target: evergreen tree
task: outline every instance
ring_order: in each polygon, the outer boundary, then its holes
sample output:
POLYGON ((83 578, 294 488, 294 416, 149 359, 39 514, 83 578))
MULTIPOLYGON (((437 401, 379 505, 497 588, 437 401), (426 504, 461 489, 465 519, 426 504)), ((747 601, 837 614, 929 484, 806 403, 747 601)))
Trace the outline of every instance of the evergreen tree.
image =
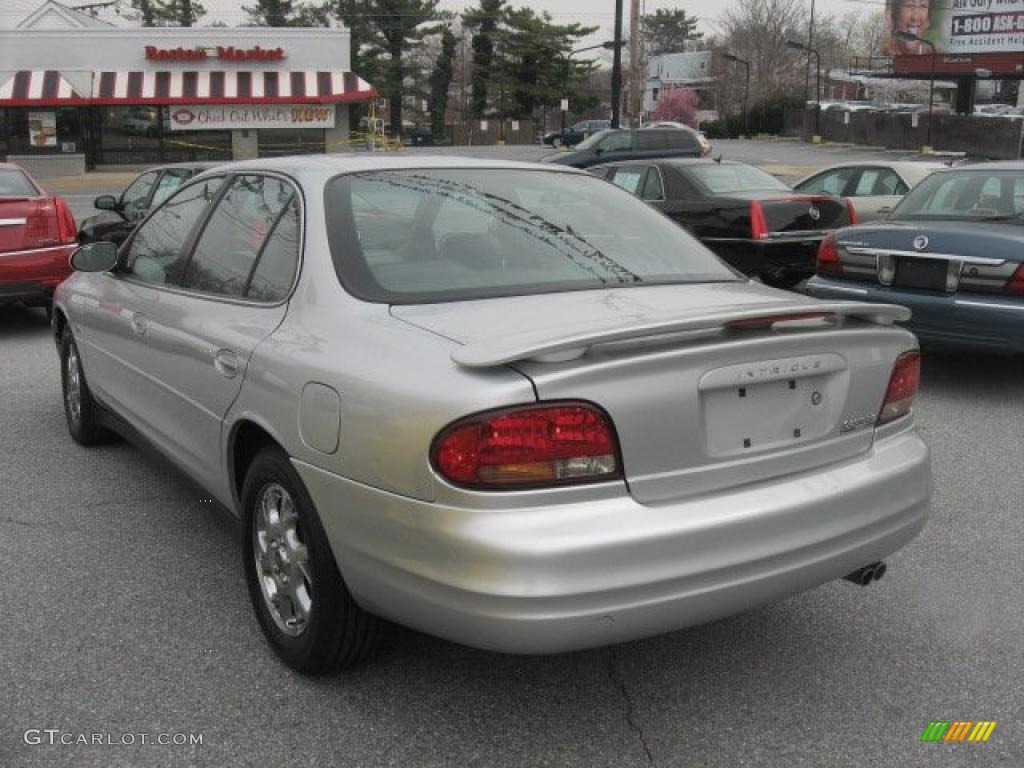
POLYGON ((446 26, 443 30, 441 36, 441 51, 433 71, 430 77, 430 96, 431 130, 433 136, 436 141, 445 135, 445 118, 448 101, 448 92, 452 79, 457 40, 450 28, 446 26))
POLYGON ((653 14, 647 14, 641 17, 641 34, 645 50, 648 56, 684 51, 686 41, 703 38, 703 33, 697 31, 698 18, 688 15, 686 11, 681 9, 659 9, 653 14))
POLYGON ((370 22, 380 37, 383 49, 389 58, 384 66, 383 87, 389 103, 390 129, 393 135, 402 135, 402 101, 404 93, 404 79, 407 73, 403 65, 403 58, 412 47, 418 45, 426 35, 433 33, 436 29, 423 27, 429 22, 436 20, 435 11, 439 0, 369 0, 368 4, 370 22))
POLYGON ((489 85, 491 79, 494 54, 494 38, 503 16, 503 7, 506 0, 480 0, 480 7, 467 11, 463 16, 463 24, 467 29, 476 30, 471 39, 473 67, 472 71, 470 112, 473 117, 478 119, 484 117, 487 110, 489 85))
POLYGON ((243 10, 248 15, 250 22, 256 26, 269 27, 280 27, 295 26, 299 20, 294 0, 258 0, 254 6, 243 6, 243 10))

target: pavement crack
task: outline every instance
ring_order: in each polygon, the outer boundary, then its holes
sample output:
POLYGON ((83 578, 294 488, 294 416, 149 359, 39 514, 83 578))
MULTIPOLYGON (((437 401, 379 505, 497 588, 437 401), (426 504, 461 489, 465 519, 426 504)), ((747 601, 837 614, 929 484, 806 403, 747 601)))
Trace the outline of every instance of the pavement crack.
POLYGON ((626 720, 628 725, 636 734, 645 752, 649 766, 656 766, 655 760, 647 743, 643 729, 635 719, 636 708, 625 684, 617 673, 616 666, 616 651, 610 650, 608 669, 610 679, 621 695, 626 704, 626 720))
POLYGON ((38 524, 32 521, 5 516, 0 516, 0 523, 10 523, 27 527, 32 527, 38 525, 38 524))

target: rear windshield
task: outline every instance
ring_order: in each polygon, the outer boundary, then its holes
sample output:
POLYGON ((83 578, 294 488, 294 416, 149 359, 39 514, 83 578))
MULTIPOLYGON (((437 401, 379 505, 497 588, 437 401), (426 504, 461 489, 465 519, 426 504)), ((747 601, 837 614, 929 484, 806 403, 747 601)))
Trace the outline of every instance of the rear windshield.
POLYGON ((37 197, 39 193, 23 173, 16 170, 0 170, 0 197, 37 197))
POLYGON ((324 194, 329 241, 338 276, 349 292, 367 300, 399 304, 418 303, 638 285, 742 280, 678 225, 631 195, 591 175, 512 169, 382 171, 339 176, 329 181, 324 194))
POLYGON ((725 164, 709 163, 705 165, 684 166, 684 172, 706 190, 713 194, 722 194, 760 189, 779 190, 790 190, 788 186, 773 176, 755 167, 739 164, 725 164))
POLYGON ((1024 224, 1024 172, 1013 170, 986 170, 979 169, 940 172, 928 176, 908 193, 889 216, 889 220, 974 220, 1005 221, 1016 224, 1024 224))

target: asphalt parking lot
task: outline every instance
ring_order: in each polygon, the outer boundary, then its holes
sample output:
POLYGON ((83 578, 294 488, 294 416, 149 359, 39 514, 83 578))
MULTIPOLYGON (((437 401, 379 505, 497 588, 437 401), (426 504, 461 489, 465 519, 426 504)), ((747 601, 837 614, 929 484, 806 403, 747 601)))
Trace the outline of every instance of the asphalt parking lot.
MULTIPOLYGON (((550 657, 515 657, 482 652, 395 627, 375 660, 333 678, 309 679, 286 671, 263 642, 244 590, 236 526, 195 486, 154 455, 122 442, 87 450, 72 443, 65 430, 56 352, 42 311, 0 307, 0 450, 4 470, 0 493, 0 612, 6 618, 1 653, 0 766, 217 766, 292 765, 551 768, 713 767, 1024 766, 1024 513, 1024 359, 926 349, 916 418, 933 452, 935 490, 930 523, 920 537, 890 559, 887 577, 865 589, 838 581, 770 607, 673 634, 610 648, 550 657), (919 740, 931 720, 998 720, 988 743, 930 744, 919 740), (142 744, 140 735, 201 736, 202 744, 142 744), (102 744, 59 744, 79 736, 103 735, 102 744), (60 732, 51 746, 45 729, 60 732)), ((765 165, 795 167, 836 162, 840 153, 824 148, 779 147, 777 157, 747 141, 725 153, 758 152, 765 165)), ((84 198, 110 190, 97 181, 77 188, 84 198)))

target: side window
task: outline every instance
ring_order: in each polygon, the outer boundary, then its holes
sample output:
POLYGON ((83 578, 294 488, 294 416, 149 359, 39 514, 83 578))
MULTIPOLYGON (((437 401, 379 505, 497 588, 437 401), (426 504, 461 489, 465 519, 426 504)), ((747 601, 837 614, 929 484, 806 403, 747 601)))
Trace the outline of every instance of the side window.
POLYGON ((609 179, 610 175, 614 168, 609 166, 591 166, 585 170, 593 175, 606 180, 609 179))
POLYGON ((894 171, 887 169, 879 169, 880 171, 878 180, 875 185, 873 194, 880 195, 892 195, 903 194, 906 190, 905 186, 900 178, 894 171), (899 191, 902 186, 904 191, 899 191))
POLYGON ((178 284, 181 279, 186 256, 183 249, 192 231, 207 209, 224 179, 218 178, 194 185, 180 192, 152 215, 136 232, 129 245, 126 261, 127 272, 131 277, 140 281, 155 284, 178 284))
POLYGON ((299 219, 297 198, 293 197, 274 227, 264 246, 246 292, 246 297, 256 300, 277 302, 286 298, 291 287, 297 269, 299 256, 299 219))
POLYGON ((639 150, 657 150, 667 148, 667 141, 665 132, 651 129, 647 129, 637 132, 637 146, 639 150))
POLYGON ((668 132, 667 137, 668 147, 671 149, 694 150, 698 149, 698 143, 696 135, 687 130, 678 129, 674 131, 668 132))
POLYGON ((647 168, 640 166, 617 167, 614 176, 611 180, 617 186, 631 193, 639 196, 642 186, 644 176, 647 168))
POLYGON ((647 201, 659 201, 664 199, 663 187, 662 182, 661 175, 657 167, 652 166, 648 170, 647 176, 643 186, 641 197, 647 201))
POLYGON ((200 236, 188 265, 183 284, 184 288, 206 293, 236 297, 243 296, 259 252, 273 225, 293 194, 291 185, 277 179, 254 175, 243 175, 233 179, 230 187, 221 199, 200 236))
POLYGON ((604 152, 629 150, 632 146, 632 136, 630 132, 626 131, 612 133, 602 138, 599 146, 604 152))
POLYGON ((192 171, 185 169, 167 169, 160 178, 152 198, 151 207, 154 208, 164 201, 188 179, 192 176, 192 171))
POLYGON ((123 193, 121 199, 124 214, 131 214, 146 209, 151 190, 158 177, 158 172, 150 172, 140 175, 123 193))
POLYGON ((842 195, 855 169, 839 169, 818 175, 799 186, 798 191, 813 194, 821 194, 842 195))
POLYGON ((856 186, 853 192, 853 196, 869 196, 875 194, 874 190, 879 178, 880 174, 878 169, 864 169, 861 174, 856 186))

